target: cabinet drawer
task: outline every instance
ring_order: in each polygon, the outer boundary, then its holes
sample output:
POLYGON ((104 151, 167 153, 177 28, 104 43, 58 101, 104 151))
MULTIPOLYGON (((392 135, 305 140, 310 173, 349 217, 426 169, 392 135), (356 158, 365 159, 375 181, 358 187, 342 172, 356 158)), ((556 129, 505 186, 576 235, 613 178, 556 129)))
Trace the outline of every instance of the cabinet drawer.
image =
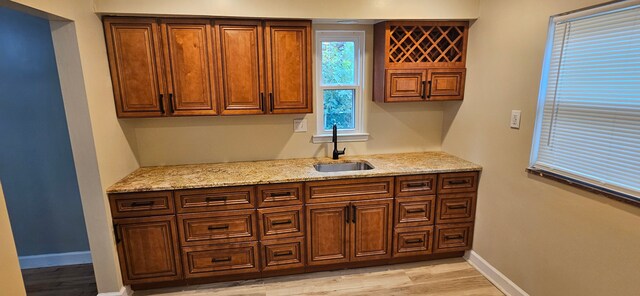
POLYGON ((436 218, 437 223, 453 223, 470 222, 474 220, 476 193, 471 193, 443 194, 438 196, 438 202, 436 218))
POLYGON ((268 271, 304 267, 304 237, 299 237, 295 238, 261 241, 261 245, 262 271, 268 271))
POLYGON ((470 250, 472 245, 473 223, 463 223, 459 224, 452 224, 436 225, 435 230, 435 239, 434 252, 437 253, 470 250))
POLYGON ((216 210, 245 209, 254 208, 255 190, 254 186, 243 186, 239 187, 229 187, 206 189, 180 190, 175 192, 178 211, 179 213, 192 212, 202 212, 216 210))
POLYGON ((463 173, 458 173, 440 174, 438 178, 438 194, 449 193, 470 192, 474 192, 477 190, 478 178, 478 172, 465 172, 463 173))
POLYGON ((206 213, 188 214, 178 215, 178 221, 181 240, 183 245, 192 245, 253 240, 257 240, 255 228, 255 210, 238 210, 236 211, 226 211, 206 213))
POLYGON ((174 203, 172 193, 171 191, 160 191, 156 192, 130 193, 110 194, 109 196, 111 212, 113 218, 121 218, 147 216, 162 215, 169 215, 174 214, 174 203))
POLYGON ((396 197, 412 196, 417 195, 427 195, 436 194, 436 183, 437 175, 417 175, 413 176, 406 176, 396 177, 395 187, 396 191, 396 197))
POLYGON ((188 247, 182 248, 185 277, 190 278, 206 277, 226 275, 259 272, 257 261, 257 242, 249 242, 245 243, 235 243, 216 245, 188 247))
POLYGON ((434 221, 435 203, 435 195, 428 195, 430 196, 412 197, 400 197, 395 199, 395 227, 418 226, 433 225, 434 221))
POLYGON ((365 199, 388 198, 393 197, 393 185, 394 187, 393 177, 386 177, 382 178, 367 178, 340 180, 306 182, 306 194, 307 203, 329 202, 340 201, 349 201, 365 199))
POLYGON ((302 206, 292 206, 288 207, 283 207, 263 209, 258 209, 261 239, 268 239, 288 237, 299 236, 304 235, 304 224, 302 216, 302 206))
POLYGON ((398 228, 395 230, 394 241, 394 257, 413 256, 431 254, 432 252, 432 242, 433 226, 426 226, 424 227, 418 227, 398 228))
POLYGON ((302 205, 303 183, 291 183, 288 184, 261 185, 257 187, 258 197, 258 207, 270 207, 292 205, 302 205))

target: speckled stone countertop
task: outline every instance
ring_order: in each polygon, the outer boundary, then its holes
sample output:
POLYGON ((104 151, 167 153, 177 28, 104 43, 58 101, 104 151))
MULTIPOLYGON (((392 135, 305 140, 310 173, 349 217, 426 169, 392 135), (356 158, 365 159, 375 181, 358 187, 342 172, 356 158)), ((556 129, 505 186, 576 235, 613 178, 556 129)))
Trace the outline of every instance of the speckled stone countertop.
POLYGON ((152 191, 246 185, 295 182, 351 178, 407 175, 433 173, 473 171, 478 171, 483 168, 478 165, 443 152, 417 152, 413 153, 383 154, 356 156, 345 156, 338 160, 327 158, 288 159, 260 161, 183 165, 144 167, 138 169, 110 187, 106 192, 115 193, 152 191), (360 160, 369 162, 374 168, 370 170, 335 172, 319 172, 312 166, 317 163, 346 162, 360 160))

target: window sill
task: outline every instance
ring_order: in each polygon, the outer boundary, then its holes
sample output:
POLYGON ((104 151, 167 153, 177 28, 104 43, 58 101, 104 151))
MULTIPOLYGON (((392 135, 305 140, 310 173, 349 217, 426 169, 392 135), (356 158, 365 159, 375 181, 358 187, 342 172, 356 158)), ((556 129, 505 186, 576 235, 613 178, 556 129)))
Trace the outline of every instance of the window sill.
POLYGON ((552 180, 594 193, 619 201, 638 207, 640 207, 640 199, 634 196, 619 192, 615 191, 595 185, 584 182, 583 181, 544 170, 530 167, 526 169, 528 173, 552 180))
MULTIPOLYGON (((338 142, 363 142, 369 139, 369 133, 353 133, 351 134, 346 134, 338 135, 338 142)), ((332 142, 332 134, 322 134, 318 135, 312 135, 312 142, 317 144, 318 143, 328 143, 332 142)))

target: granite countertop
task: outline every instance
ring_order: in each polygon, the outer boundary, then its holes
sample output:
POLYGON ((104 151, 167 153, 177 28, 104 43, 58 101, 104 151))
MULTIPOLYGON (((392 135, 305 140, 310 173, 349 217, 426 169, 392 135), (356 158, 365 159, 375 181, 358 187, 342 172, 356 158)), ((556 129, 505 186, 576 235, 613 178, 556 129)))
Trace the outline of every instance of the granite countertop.
POLYGON ((384 154, 356 156, 344 156, 339 160, 333 160, 329 158, 312 158, 220 163, 143 167, 138 169, 107 189, 107 193, 117 193, 217 187, 230 186, 294 182, 364 177, 375 177, 450 172, 478 171, 483 168, 478 165, 443 152, 417 152, 411 153, 384 154), (375 168, 370 170, 338 172, 317 172, 313 166, 317 163, 346 162, 346 161, 364 160, 368 162, 375 168))

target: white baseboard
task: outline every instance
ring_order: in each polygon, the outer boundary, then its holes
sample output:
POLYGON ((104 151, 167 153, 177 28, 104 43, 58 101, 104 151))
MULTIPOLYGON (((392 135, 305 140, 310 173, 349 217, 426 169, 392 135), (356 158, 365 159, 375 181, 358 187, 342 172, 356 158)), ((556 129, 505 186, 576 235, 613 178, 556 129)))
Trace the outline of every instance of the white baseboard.
POLYGON ((83 251, 79 252, 58 253, 28 256, 20 256, 19 261, 21 269, 39 268, 44 267, 59 266, 79 264, 86 264, 92 262, 91 255, 90 251, 83 251))
POLYGON ((527 293, 494 267, 478 254, 472 250, 465 253, 464 258, 474 267, 481 273, 501 291, 508 296, 529 296, 529 294, 527 293))
POLYGON ((100 293, 96 296, 129 296, 133 295, 133 291, 130 288, 130 286, 125 286, 121 288, 119 292, 114 292, 100 293))

